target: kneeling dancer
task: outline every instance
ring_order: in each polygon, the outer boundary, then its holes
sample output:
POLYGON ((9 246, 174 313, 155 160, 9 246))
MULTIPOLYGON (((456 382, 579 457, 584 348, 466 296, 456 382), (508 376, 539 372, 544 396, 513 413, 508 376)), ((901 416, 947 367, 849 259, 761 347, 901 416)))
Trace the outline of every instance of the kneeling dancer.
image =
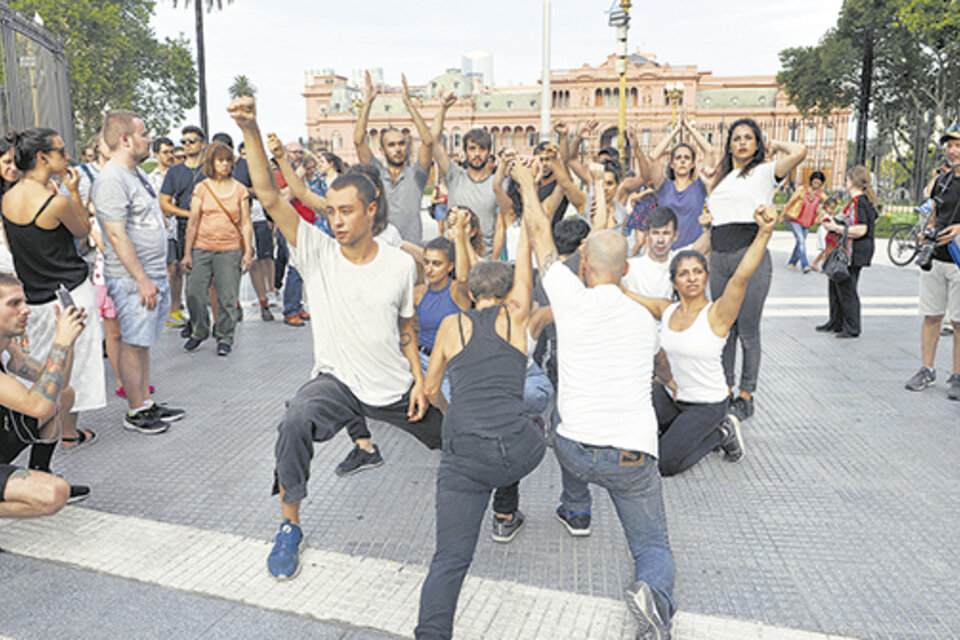
POLYGON ((311 323, 315 362, 312 376, 289 402, 277 430, 275 488, 282 495, 282 522, 267 563, 270 575, 279 580, 294 578, 299 571, 303 536, 299 521, 299 505, 306 494, 314 443, 329 440, 341 429, 362 428, 366 417, 387 422, 412 434, 430 449, 440 448, 441 413, 434 407, 430 407, 423 389, 423 376, 417 348, 413 290, 416 273, 412 257, 373 238, 386 225, 386 200, 377 176, 353 171, 334 179, 327 192, 328 218, 336 239, 330 238, 320 227, 304 222, 290 203, 280 197, 271 177, 255 115, 255 101, 247 97, 234 100, 228 110, 242 130, 254 190, 288 242, 292 260, 301 274, 314 317, 311 323))

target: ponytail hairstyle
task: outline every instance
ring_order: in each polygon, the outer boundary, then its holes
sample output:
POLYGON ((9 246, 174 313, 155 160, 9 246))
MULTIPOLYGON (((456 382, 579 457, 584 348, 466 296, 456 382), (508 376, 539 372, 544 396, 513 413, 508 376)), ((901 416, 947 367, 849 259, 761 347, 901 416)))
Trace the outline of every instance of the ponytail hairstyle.
POLYGON ((371 203, 376 203, 377 207, 374 216, 372 231, 373 237, 379 234, 387 227, 388 206, 382 183, 378 169, 373 164, 366 163, 353 165, 344 173, 340 175, 330 184, 329 189, 339 190, 352 185, 356 190, 365 209, 371 203))
POLYGON ((682 148, 686 148, 690 151, 693 165, 691 172, 692 176, 696 170, 696 162, 697 156, 696 151, 693 146, 685 142, 681 142, 672 149, 670 156, 670 160, 667 165, 666 170, 666 176, 670 181, 675 180, 675 173, 672 164, 675 155, 678 150, 682 148))
POLYGON ((729 128, 724 149, 724 154, 721 162, 716 184, 720 183, 734 169, 733 154, 731 149, 733 132, 739 127, 745 125, 750 127, 756 139, 757 150, 740 173, 740 177, 746 177, 753 168, 765 161, 765 144, 762 132, 758 124, 752 118, 741 118, 732 123, 729 128))
POLYGON ((15 150, 14 158, 16 167, 24 172, 34 169, 37 161, 37 154, 41 152, 48 153, 54 149, 53 138, 58 135, 55 130, 47 128, 30 128, 21 132, 11 131, 12 140, 15 150))
POLYGON ((848 179, 859 189, 865 194, 873 206, 876 207, 878 203, 878 199, 874 190, 870 185, 872 180, 869 170, 864 165, 858 165, 851 168, 847 174, 848 179))

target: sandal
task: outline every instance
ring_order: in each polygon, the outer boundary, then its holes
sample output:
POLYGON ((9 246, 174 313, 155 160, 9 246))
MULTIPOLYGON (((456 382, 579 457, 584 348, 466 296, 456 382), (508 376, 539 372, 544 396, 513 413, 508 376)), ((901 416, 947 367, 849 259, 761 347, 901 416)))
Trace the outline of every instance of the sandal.
POLYGON ((68 453, 93 443, 97 440, 96 433, 89 429, 79 429, 77 437, 61 437, 61 443, 58 449, 63 453, 68 453), (64 446, 64 443, 76 443, 69 446, 64 446))

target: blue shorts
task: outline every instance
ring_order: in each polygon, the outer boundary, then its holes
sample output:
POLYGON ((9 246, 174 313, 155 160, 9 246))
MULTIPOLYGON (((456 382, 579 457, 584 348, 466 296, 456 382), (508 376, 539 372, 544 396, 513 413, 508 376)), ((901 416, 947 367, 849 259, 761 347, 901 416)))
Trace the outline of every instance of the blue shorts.
POLYGON ((116 308, 122 341, 127 344, 142 347, 150 347, 160 335, 163 329, 170 306, 170 292, 167 278, 151 279, 158 288, 157 305, 152 311, 140 304, 139 291, 135 280, 131 277, 113 278, 107 276, 106 281, 109 294, 116 308))

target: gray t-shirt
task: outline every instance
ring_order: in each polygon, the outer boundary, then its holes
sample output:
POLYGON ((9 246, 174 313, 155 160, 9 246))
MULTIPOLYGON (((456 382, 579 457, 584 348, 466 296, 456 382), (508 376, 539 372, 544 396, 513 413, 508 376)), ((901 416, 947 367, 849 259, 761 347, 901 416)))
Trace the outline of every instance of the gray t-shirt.
POLYGON ((416 161, 404 167, 395 183, 392 180, 389 170, 378 158, 373 157, 371 162, 380 172, 388 203, 388 221, 396 227, 404 240, 417 244, 422 244, 422 224, 420 212, 421 201, 428 179, 427 171, 416 161))
POLYGON ((485 179, 479 182, 475 181, 469 176, 468 171, 451 160, 445 178, 448 190, 448 199, 450 207, 460 206, 468 208, 478 216, 486 248, 488 254, 492 251, 494 234, 498 208, 497 200, 494 194, 492 173, 485 179))
MULTIPOLYGON (((125 230, 147 275, 154 280, 167 278, 166 265, 166 231, 157 195, 149 190, 147 178, 139 168, 132 171, 112 161, 106 164, 100 172, 94 184, 93 203, 100 222, 125 222, 125 230)), ((132 276, 119 260, 112 243, 108 241, 105 245, 105 276, 115 278, 132 276)))

